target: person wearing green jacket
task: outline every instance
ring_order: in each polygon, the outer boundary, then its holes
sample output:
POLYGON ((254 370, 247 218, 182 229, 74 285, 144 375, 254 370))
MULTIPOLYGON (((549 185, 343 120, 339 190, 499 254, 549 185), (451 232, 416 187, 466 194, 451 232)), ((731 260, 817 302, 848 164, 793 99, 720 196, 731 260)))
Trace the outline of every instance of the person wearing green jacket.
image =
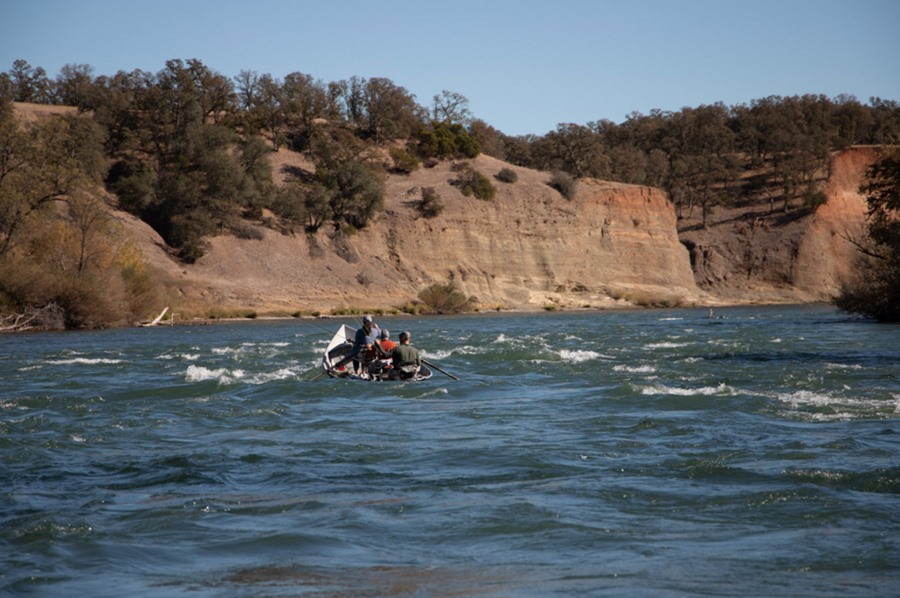
POLYGON ((411 334, 407 331, 402 331, 399 336, 400 344, 393 348, 387 355, 392 361, 393 367, 390 375, 395 378, 406 379, 414 377, 419 371, 421 364, 421 357, 418 350, 411 345, 411 334))

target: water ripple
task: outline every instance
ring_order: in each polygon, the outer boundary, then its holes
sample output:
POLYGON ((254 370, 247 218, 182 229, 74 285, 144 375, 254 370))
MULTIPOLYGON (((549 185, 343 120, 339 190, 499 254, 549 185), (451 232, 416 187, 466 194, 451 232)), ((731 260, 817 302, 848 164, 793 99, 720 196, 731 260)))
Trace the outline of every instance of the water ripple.
POLYGON ((319 376, 318 357, 335 322, 292 321, 0 337, 0 544, 3 548, 0 594, 217 596, 226 595, 874 595, 899 583, 900 523, 895 502, 900 489, 900 352, 896 329, 852 320, 823 307, 722 308, 714 321, 698 310, 381 319, 392 329, 411 329, 425 356, 462 380, 438 374, 425 383, 367 384, 319 376))

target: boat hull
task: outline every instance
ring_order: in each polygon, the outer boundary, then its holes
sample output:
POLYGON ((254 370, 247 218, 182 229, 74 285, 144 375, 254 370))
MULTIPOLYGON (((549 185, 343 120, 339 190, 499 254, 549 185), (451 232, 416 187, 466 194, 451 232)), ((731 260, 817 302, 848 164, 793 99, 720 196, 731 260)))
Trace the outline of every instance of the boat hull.
POLYGON ((377 360, 367 363, 355 363, 352 359, 340 367, 336 366, 353 351, 355 331, 347 325, 342 325, 331 339, 322 357, 322 366, 327 374, 333 378, 343 378, 377 382, 382 381, 419 381, 431 378, 432 374, 431 370, 423 364, 416 373, 410 375, 402 374, 398 376, 394 371, 389 360, 377 360))

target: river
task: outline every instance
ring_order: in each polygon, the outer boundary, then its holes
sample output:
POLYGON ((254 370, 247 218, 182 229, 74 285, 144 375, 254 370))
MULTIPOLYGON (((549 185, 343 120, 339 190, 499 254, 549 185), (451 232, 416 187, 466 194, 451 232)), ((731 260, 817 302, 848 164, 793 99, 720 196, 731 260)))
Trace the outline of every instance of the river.
POLYGON ((825 306, 790 306, 701 309, 377 318, 395 337, 406 328, 426 358, 461 380, 440 373, 423 382, 369 383, 320 377, 319 358, 334 329, 348 320, 291 320, 0 336, 0 594, 71 596, 868 596, 897 594, 900 575, 900 327, 854 319, 825 306))

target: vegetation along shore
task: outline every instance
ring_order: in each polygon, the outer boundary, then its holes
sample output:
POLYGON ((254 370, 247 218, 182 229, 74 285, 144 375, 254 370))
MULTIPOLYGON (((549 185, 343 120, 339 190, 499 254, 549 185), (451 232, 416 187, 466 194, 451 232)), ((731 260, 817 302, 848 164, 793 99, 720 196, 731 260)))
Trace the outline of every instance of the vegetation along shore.
POLYGON ((18 59, 0 80, 0 330, 101 328, 151 322, 167 307, 161 322, 240 317, 606 309, 627 307, 834 302, 842 309, 890 322, 900 318, 900 158, 900 105, 893 100, 813 95, 761 98, 744 105, 717 104, 631 115, 623 122, 564 123, 543 135, 509 136, 473 115, 463 95, 447 90, 422 104, 400 84, 381 77, 325 82, 298 71, 279 79, 249 70, 227 77, 196 60, 172 59, 156 74, 138 70, 98 76, 89 65, 67 65, 55 77, 18 59))

